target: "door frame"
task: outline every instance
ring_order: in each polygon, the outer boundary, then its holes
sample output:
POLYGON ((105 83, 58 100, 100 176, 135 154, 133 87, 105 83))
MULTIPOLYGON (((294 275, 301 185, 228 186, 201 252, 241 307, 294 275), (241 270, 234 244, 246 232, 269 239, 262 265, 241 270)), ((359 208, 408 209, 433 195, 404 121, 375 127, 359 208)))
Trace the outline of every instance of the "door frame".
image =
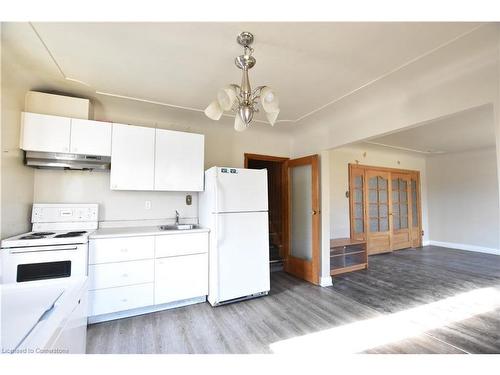
POLYGON ((289 241, 290 237, 289 224, 289 209, 288 194, 289 196, 288 187, 288 168, 287 164, 290 158, 267 155, 248 153, 244 153, 244 168, 248 168, 249 161, 251 160, 268 161, 281 163, 281 167, 282 179, 283 182, 282 187, 282 219, 283 247, 283 259, 287 259, 289 252, 289 241))
MULTIPOLYGON (((417 186, 416 187, 417 198, 418 222, 417 230, 419 239, 416 246, 413 241, 413 225, 411 216, 409 211, 408 220, 408 225, 410 229, 410 237, 411 247, 416 247, 421 247, 423 242, 422 217, 421 188, 421 184, 420 171, 416 170, 403 169, 387 167, 382 167, 353 163, 348 163, 349 207, 349 216, 350 232, 351 238, 353 238, 352 211, 352 201, 350 188, 353 168, 363 169, 365 177, 363 180, 365 185, 367 183, 366 178, 366 171, 371 170, 384 172, 388 172, 391 174, 407 174, 410 178, 410 184, 412 178, 415 178, 417 186)), ((367 229, 368 221, 367 216, 366 193, 363 194, 364 223, 365 237, 367 234, 367 229)), ((392 192, 389 198, 391 202, 389 210, 390 209, 392 213, 392 192)), ((390 227, 391 232, 393 230, 392 221, 392 216, 391 214, 390 227)), ((392 239, 390 247, 386 252, 392 252, 392 239)), ((409 210, 411 209, 411 205, 409 202, 409 210)))
MULTIPOLYGON (((311 165, 312 181, 312 207, 313 211, 312 216, 312 251, 311 268, 309 273, 305 275, 304 279, 316 285, 320 285, 320 257, 321 253, 320 242, 321 238, 320 201, 320 186, 319 156, 317 154, 294 159, 287 161, 287 186, 289 186, 290 178, 289 176, 290 168, 303 165, 311 165)), ((292 273, 299 271, 303 271, 304 266, 304 262, 292 257, 289 252, 291 247, 291 235, 289 238, 285 263, 285 271, 292 273)), ((291 223, 290 216, 291 189, 288 188, 287 202, 288 218, 288 228, 291 223)))

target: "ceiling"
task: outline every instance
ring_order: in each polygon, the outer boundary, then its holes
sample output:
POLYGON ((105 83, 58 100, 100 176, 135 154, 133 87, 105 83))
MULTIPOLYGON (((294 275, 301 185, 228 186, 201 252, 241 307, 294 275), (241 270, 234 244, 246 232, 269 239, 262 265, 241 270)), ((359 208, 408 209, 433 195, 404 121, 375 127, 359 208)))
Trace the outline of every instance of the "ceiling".
POLYGON ((203 110, 215 96, 218 89, 228 83, 240 83, 241 75, 232 60, 243 51, 235 41, 237 35, 245 29, 255 34, 254 53, 257 63, 250 73, 251 83, 255 86, 264 84, 273 87, 279 95, 281 110, 279 121, 294 121, 446 43, 481 25, 476 23, 291 23, 32 23, 4 24, 2 36, 9 48, 27 63, 31 69, 44 76, 58 78, 56 89, 107 93, 157 102, 166 105, 178 106, 191 110, 203 110))
POLYGON ((428 154, 436 154, 460 152, 482 149, 495 146, 495 139, 493 109, 491 105, 485 105, 450 115, 443 118, 437 119, 409 129, 372 139, 365 142, 398 149, 428 154))

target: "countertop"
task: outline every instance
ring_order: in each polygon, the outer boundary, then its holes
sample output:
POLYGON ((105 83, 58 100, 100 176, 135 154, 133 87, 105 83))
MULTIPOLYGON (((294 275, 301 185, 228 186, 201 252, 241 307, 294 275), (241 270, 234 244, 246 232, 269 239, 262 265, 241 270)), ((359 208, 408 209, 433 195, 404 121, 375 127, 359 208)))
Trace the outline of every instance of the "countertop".
MULTIPOLYGON (((2 312, 2 338, 1 345, 3 353, 14 353, 25 345, 34 345, 33 349, 42 349, 43 343, 50 339, 60 324, 74 308, 73 304, 67 307, 69 296, 87 288, 87 282, 86 278, 66 280, 55 279, 21 283, 1 284, 2 312), (47 316, 49 309, 51 314, 47 316), (52 306, 56 308, 51 310, 52 306)), ((26 351, 18 351, 22 353, 26 351)))
POLYGON ((89 239, 98 239, 107 238, 126 237, 145 236, 160 235, 185 234, 200 233, 209 232, 209 229, 205 228, 199 228, 187 230, 162 230, 157 226, 144 226, 140 227, 131 227, 101 228, 95 231, 89 235, 89 239))

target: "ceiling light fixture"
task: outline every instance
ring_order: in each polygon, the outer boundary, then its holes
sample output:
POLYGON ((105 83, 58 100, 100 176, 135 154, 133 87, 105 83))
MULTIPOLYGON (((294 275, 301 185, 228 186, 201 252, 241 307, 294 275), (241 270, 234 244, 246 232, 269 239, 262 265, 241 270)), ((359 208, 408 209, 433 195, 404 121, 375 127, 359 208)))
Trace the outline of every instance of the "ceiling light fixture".
POLYGON ((267 86, 259 86, 253 90, 251 88, 248 72, 256 63, 256 59, 252 56, 253 50, 250 46, 253 43, 254 37, 250 32, 243 32, 237 37, 237 41, 244 49, 244 54, 235 58, 235 65, 243 71, 241 86, 234 84, 230 84, 217 92, 217 99, 210 103, 204 112, 209 119, 219 120, 224 112, 232 110, 236 114, 234 126, 235 130, 240 131, 246 130, 249 126, 255 113, 259 112, 258 105, 260 103, 272 127, 275 123, 279 113, 279 102, 277 97, 273 90, 267 86))

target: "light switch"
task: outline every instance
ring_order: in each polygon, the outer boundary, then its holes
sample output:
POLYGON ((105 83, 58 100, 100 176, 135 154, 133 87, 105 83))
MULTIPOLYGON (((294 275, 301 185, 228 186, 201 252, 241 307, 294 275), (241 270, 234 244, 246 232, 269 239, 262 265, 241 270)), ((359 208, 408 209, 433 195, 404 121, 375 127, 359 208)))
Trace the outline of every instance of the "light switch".
POLYGON ((151 208, 151 201, 147 200, 149 201, 145 201, 145 208, 146 210, 150 210, 151 208))

